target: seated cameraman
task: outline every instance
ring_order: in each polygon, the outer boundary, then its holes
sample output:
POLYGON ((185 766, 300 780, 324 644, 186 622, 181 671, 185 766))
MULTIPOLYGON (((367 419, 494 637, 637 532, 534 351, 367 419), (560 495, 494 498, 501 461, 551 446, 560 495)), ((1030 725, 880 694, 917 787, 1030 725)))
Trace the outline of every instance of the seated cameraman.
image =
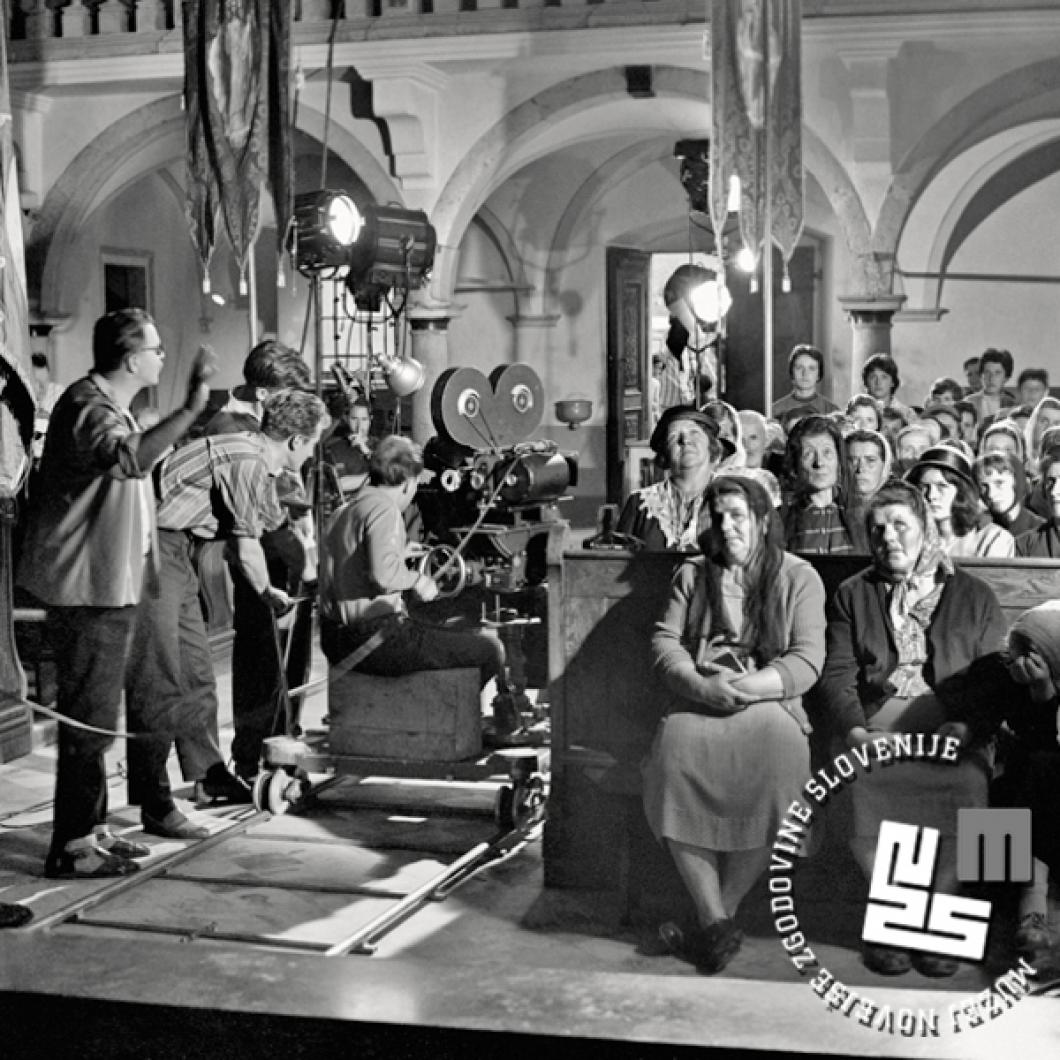
POLYGON ((397 676, 421 670, 479 667, 482 687, 495 677, 500 691, 506 691, 503 648, 498 639, 478 632, 448 630, 411 619, 401 594, 410 589, 424 602, 437 598, 439 588, 433 579, 406 566, 409 549, 403 514, 414 499, 423 462, 420 446, 393 434, 380 440, 369 461, 369 482, 334 513, 324 534, 319 573, 322 648, 331 665, 340 665, 356 651, 363 656, 354 668, 362 672, 383 676, 397 676))

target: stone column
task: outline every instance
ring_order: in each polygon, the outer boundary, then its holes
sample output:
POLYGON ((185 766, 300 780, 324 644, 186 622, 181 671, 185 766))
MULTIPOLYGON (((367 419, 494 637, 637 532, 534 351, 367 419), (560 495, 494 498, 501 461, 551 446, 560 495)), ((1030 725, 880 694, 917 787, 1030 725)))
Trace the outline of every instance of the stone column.
POLYGON ((411 434, 413 441, 423 444, 436 433, 431 416, 431 395, 437 379, 449 366, 448 339, 448 326, 451 318, 447 310, 429 309, 412 306, 409 311, 409 321, 411 329, 411 356, 424 367, 425 379, 423 387, 412 396, 411 434))
POLYGON ((891 354, 891 320, 906 300, 905 295, 872 298, 856 297, 840 297, 839 301, 851 321, 852 335, 851 376, 853 391, 859 390, 862 367, 867 359, 876 353, 891 354))

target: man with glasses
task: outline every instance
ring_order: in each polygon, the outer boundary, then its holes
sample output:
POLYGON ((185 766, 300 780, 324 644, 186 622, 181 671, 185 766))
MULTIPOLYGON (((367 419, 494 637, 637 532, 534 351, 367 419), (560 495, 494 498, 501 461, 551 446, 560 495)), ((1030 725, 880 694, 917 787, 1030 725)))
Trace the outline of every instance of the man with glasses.
MULTIPOLYGON (((193 362, 183 405, 148 431, 140 429, 129 408, 141 388, 158 385, 165 359, 157 327, 144 310, 132 308, 106 313, 93 327, 93 370, 64 391, 51 413, 36 494, 27 522, 18 581, 49 609, 49 630, 57 665, 57 710, 77 723, 112 732, 117 727, 125 667, 154 532, 154 509, 150 473, 157 460, 188 430, 207 405, 213 356, 202 349, 193 362)), ((111 833, 107 825, 107 790, 104 758, 111 736, 62 723, 59 727, 53 834, 44 872, 50 877, 83 878, 125 876, 139 868, 133 859, 150 853, 147 847, 111 833)))

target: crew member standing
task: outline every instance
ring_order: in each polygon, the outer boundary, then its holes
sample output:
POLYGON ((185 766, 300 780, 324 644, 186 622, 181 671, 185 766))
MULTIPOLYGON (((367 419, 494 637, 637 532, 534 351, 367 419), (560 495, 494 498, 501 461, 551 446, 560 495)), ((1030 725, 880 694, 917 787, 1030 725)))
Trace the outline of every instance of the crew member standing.
POLYGON ((211 761, 201 779, 220 788, 239 783, 225 768, 219 748, 210 745, 217 707, 216 685, 206 628, 199 604, 197 558, 204 540, 226 539, 250 587, 274 613, 285 613, 292 604, 287 593, 271 584, 259 538, 282 520, 272 479, 283 470, 299 471, 318 442, 327 415, 320 399, 303 391, 283 390, 266 400, 260 434, 207 435, 175 451, 163 464, 158 489, 159 591, 146 593, 139 607, 126 691, 129 729, 142 735, 129 748, 130 786, 137 790, 144 829, 150 833, 175 838, 200 838, 209 830, 184 816, 172 799, 166 765, 176 735, 188 746, 201 742, 200 761, 211 761))
MULTIPOLYGON (((263 739, 274 734, 282 694, 281 664, 273 634, 271 612, 247 580, 238 561, 228 564, 233 586, 233 636, 231 667, 233 727, 232 758, 238 784, 233 784, 227 771, 215 781, 204 779, 199 795, 210 799, 247 801, 251 782, 258 771, 263 739)), ((264 402, 282 389, 310 390, 312 375, 299 353, 274 339, 265 339, 250 350, 243 364, 244 384, 232 391, 227 404, 206 424, 206 435, 261 431, 264 402)), ((286 517, 277 528, 265 531, 260 539, 272 585, 289 593, 297 593, 305 583, 315 581, 315 547, 310 507, 299 475, 283 474, 276 479, 277 494, 286 517)), ((286 657, 286 687, 297 687, 307 680, 311 664, 312 598, 300 601, 290 628, 280 636, 286 657)))
MULTIPOLYGON (((145 311, 133 308, 107 313, 93 327, 93 371, 66 389, 52 410, 36 493, 28 518, 18 582, 47 605, 57 673, 57 708, 66 717, 98 729, 113 730, 117 727, 125 665, 154 528, 154 509, 149 476, 155 461, 188 430, 207 404, 213 356, 202 350, 193 363, 184 405, 148 431, 141 431, 129 409, 140 389, 158 384, 165 356, 156 325, 145 311)), ((113 741, 110 736, 60 723, 52 840, 45 867, 47 876, 84 878, 124 876, 138 869, 132 858, 147 855, 149 848, 112 834, 107 825, 107 792, 104 753, 113 741)))

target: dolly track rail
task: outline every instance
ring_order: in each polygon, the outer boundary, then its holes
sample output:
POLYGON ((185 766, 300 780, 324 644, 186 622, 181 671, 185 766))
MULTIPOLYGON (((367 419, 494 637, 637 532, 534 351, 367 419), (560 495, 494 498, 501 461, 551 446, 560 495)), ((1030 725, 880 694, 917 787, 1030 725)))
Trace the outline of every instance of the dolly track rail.
MULTIPOLYGON (((65 926, 177 937, 187 942, 230 942, 331 957, 374 954, 381 939, 428 904, 443 901, 477 873, 514 855, 540 836, 544 824, 539 820, 526 821, 479 843, 410 892, 355 882, 347 886, 279 881, 248 876, 212 876, 174 870, 229 840, 242 835, 252 826, 270 819, 272 815, 247 809, 228 819, 229 823, 206 838, 160 859, 133 875, 119 879, 33 923, 32 930, 39 931, 65 926), (316 941, 217 928, 213 923, 202 926, 156 925, 137 920, 110 918, 92 914, 103 904, 149 882, 175 882, 236 888, 259 887, 295 893, 342 895, 390 900, 394 903, 364 925, 337 941, 316 941)), ((281 841, 290 836, 258 836, 261 841, 281 841)), ((335 782, 331 777, 311 794, 335 782)), ((378 810, 379 806, 364 806, 364 810, 378 810)))

